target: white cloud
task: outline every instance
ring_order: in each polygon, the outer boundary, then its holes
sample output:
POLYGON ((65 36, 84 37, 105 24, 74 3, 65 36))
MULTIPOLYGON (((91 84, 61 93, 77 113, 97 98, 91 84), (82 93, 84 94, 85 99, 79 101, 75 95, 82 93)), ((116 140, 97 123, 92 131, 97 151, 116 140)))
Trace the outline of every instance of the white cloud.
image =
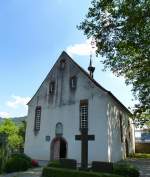
POLYGON ((68 54, 72 56, 72 55, 76 55, 85 56, 90 55, 91 51, 93 53, 95 53, 96 49, 96 47, 93 49, 91 46, 91 39, 86 40, 84 43, 82 43, 75 44, 68 46, 66 50, 68 54))
POLYGON ((7 112, 0 112, 0 117, 4 118, 9 117, 10 117, 10 114, 7 112))
POLYGON ((15 109, 16 108, 17 108, 21 106, 28 107, 26 105, 30 99, 30 97, 24 97, 13 95, 11 96, 12 100, 6 102, 6 105, 10 107, 15 109))

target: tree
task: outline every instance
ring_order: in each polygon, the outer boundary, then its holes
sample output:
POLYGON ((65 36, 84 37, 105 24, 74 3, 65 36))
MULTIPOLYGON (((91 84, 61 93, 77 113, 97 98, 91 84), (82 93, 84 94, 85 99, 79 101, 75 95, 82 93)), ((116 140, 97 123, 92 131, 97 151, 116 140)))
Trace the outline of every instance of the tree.
POLYGON ((8 151, 9 153, 8 146, 8 142, 7 144, 8 139, 7 135, 4 133, 0 133, 0 173, 3 171, 5 164, 8 158, 8 153, 9 155, 8 151))
POLYGON ((122 0, 124 1, 116 0, 93 0, 86 16, 84 20, 78 27, 79 29, 84 31, 84 33, 88 38, 93 37, 95 40, 97 48, 96 54, 105 57, 102 61, 106 70, 106 68, 110 68, 112 72, 118 76, 123 75, 126 80, 126 84, 132 84, 132 90, 135 98, 139 100, 139 104, 135 105, 134 111, 135 117, 145 123, 148 119, 150 122, 150 0, 122 0))
POLYGON ((8 145, 10 148, 10 149, 14 151, 14 150, 18 150, 20 146, 23 141, 22 136, 19 135, 19 128, 13 121, 9 119, 5 119, 0 125, 0 133, 2 134, 6 134, 7 136, 8 141, 8 145))
POLYGON ((22 137, 22 143, 20 145, 20 151, 23 152, 24 150, 25 134, 26 130, 26 122, 24 119, 24 122, 23 120, 19 126, 19 131, 18 135, 22 137))

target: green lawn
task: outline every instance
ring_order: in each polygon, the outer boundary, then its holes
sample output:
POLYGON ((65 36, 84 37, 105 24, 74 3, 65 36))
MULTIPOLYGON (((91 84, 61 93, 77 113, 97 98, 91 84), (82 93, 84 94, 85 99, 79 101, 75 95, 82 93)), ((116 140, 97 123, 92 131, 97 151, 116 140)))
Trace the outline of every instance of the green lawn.
POLYGON ((128 157, 135 158, 146 159, 150 159, 150 154, 140 153, 136 153, 131 155, 128 157))

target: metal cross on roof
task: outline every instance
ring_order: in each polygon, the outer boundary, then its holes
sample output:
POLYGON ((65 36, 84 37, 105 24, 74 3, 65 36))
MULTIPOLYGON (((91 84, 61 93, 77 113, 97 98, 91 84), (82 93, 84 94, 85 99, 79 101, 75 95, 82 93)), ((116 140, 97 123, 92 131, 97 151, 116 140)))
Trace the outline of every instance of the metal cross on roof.
POLYGON ((96 43, 94 38, 93 37, 91 41, 90 45, 91 43, 90 57, 90 63, 88 68, 90 76, 93 78, 93 74, 95 69, 96 68, 92 66, 92 58, 93 52, 94 52, 96 47, 96 43))
POLYGON ((93 53, 95 50, 96 46, 96 42, 94 38, 93 37, 90 43, 91 46, 90 51, 90 60, 92 63, 92 57, 93 53))

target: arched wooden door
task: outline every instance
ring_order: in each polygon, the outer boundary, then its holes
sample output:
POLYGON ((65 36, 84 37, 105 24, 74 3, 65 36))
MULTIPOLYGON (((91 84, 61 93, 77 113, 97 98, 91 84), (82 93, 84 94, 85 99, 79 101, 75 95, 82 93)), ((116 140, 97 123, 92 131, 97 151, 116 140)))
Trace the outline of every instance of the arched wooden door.
POLYGON ((51 145, 51 160, 57 160, 61 158, 66 158, 67 156, 67 143, 65 139, 61 137, 57 137, 53 139, 51 145))

